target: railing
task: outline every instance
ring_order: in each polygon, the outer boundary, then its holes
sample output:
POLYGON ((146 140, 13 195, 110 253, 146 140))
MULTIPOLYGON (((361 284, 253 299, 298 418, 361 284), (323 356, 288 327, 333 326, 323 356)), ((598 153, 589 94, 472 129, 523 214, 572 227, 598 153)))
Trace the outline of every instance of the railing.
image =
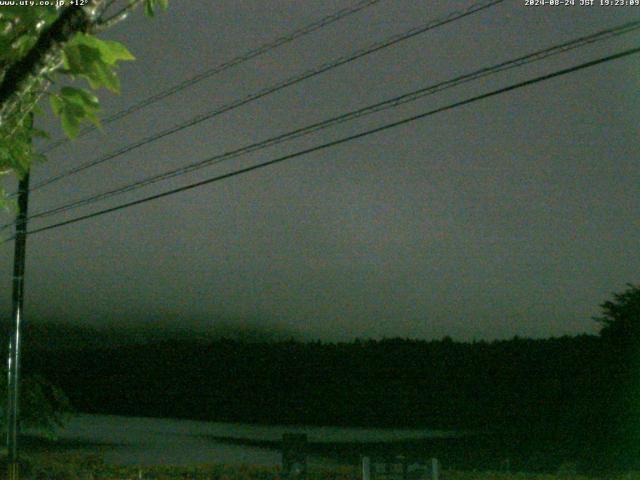
POLYGON ((440 472, 440 465, 438 459, 432 458, 427 461, 411 460, 407 457, 403 456, 399 456, 392 460, 378 461, 372 461, 371 457, 365 456, 362 459, 362 480, 439 480, 440 472))
MULTIPOLYGON (((440 472, 440 464, 437 458, 431 458, 427 460, 422 460, 406 456, 401 455, 390 458, 385 458, 366 456, 361 456, 361 480, 439 480, 440 472)), ((297 434, 287 433, 282 436, 282 468, 283 476, 288 479, 306 479, 307 467, 307 459, 308 447, 306 434, 297 434)))

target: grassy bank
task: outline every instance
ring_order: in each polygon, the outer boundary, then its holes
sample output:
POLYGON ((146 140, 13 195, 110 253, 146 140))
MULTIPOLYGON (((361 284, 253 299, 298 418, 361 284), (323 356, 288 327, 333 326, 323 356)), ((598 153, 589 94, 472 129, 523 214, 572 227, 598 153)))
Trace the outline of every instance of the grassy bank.
MULTIPOLYGON (((66 453, 37 453, 29 455, 23 462, 23 480, 158 480, 275 480, 283 479, 280 468, 240 465, 203 465, 191 467, 161 466, 118 466, 105 464, 100 455, 93 455, 66 453)), ((569 468, 554 474, 537 474, 463 471, 447 470, 441 472, 441 480, 592 480, 596 479, 617 480, 640 480, 640 472, 630 473, 622 475, 595 477, 576 475, 569 468)), ((307 480, 359 480, 361 476, 359 469, 353 465, 344 467, 314 468, 308 471, 307 480)), ((0 478, 6 478, 4 467, 0 478)))

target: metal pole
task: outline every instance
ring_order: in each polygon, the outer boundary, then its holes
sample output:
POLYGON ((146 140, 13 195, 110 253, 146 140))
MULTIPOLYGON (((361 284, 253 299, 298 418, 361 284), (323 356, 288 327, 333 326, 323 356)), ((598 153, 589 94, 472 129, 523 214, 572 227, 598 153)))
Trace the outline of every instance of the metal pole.
POLYGON ((362 480, 371 480, 371 464, 370 457, 366 456, 362 456, 362 480))
POLYGON ((439 475, 440 467, 439 462, 437 458, 432 458, 432 480, 437 480, 439 479, 439 475))
POLYGON ((29 183, 29 174, 28 172, 19 180, 18 197, 18 212, 16 220, 16 228, 14 252, 13 292, 12 301, 12 317, 14 329, 10 337, 7 374, 8 378, 7 389, 8 393, 7 404, 7 438, 8 460, 8 480, 18 480, 19 476, 18 458, 19 404, 19 385, 20 347, 20 326, 23 314, 24 280, 26 245, 26 235, 29 183))

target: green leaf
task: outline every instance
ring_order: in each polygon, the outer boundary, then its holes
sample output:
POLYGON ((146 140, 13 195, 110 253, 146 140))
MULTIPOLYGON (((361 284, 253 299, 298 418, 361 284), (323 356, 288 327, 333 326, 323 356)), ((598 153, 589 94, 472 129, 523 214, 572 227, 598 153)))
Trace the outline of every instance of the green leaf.
POLYGON ((69 138, 74 138, 78 135, 82 121, 86 120, 90 121, 99 127, 100 123, 96 114, 99 109, 99 102, 96 96, 85 90, 67 86, 62 88, 59 94, 50 95, 52 109, 55 115, 60 117, 63 129, 69 138))
POLYGON ((14 214, 17 210, 17 202, 13 199, 9 198, 7 193, 5 189, 0 188, 0 209, 4 210, 7 214, 14 214))
POLYGON ((82 113, 80 116, 87 119, 99 127, 101 126, 100 122, 96 114, 99 109, 99 101, 97 97, 87 90, 70 87, 63 87, 60 92, 61 96, 64 100, 64 101, 74 105, 82 109, 82 113))
POLYGON ((54 94, 50 96, 50 102, 53 113, 57 116, 60 116, 61 112, 64 108, 64 104, 61 98, 54 94))
POLYGON ((5 167, 9 167, 11 163, 11 157, 9 148, 5 145, 0 145, 0 165, 1 169, 4 169, 5 167))
POLYGON ((90 92, 86 90, 66 86, 68 87, 63 87, 60 91, 61 96, 67 101, 81 105, 85 106, 86 108, 97 109, 99 108, 99 103, 98 99, 95 95, 90 92))
POLYGON ((115 93, 120 93, 120 82, 119 78, 113 69, 108 66, 109 65, 104 65, 101 69, 101 75, 102 81, 105 87, 115 93))
POLYGON ((157 9, 159 8, 164 11, 168 8, 168 0, 145 0, 144 5, 144 12, 146 16, 150 17, 154 16, 157 9))
POLYGON ((106 40, 102 40, 92 35, 81 33, 77 33, 69 44, 71 45, 83 45, 92 49, 96 49, 99 53, 102 61, 110 65, 115 65, 117 61, 128 60, 135 60, 135 58, 127 48, 120 42, 106 40))
POLYGON ((104 60, 113 66, 118 61, 128 61, 135 60, 135 58, 131 52, 121 43, 114 41, 106 41, 100 40, 99 49, 104 60))
POLYGON ((154 17, 155 13, 154 11, 155 3, 153 0, 145 0, 144 5, 144 12, 147 17, 154 17))
POLYGON ((69 44, 63 49, 63 59, 64 67, 68 70, 71 75, 76 75, 85 74, 89 69, 90 71, 92 61, 96 61, 99 57, 99 52, 95 49, 90 49, 89 47, 69 44))
POLYGON ((68 45, 64 50, 64 63, 66 68, 73 74, 79 75, 87 79, 92 88, 97 89, 103 86, 118 94, 120 90, 120 84, 117 76, 112 66, 104 61, 103 56, 98 48, 82 44, 77 45, 68 45))
POLYGON ((63 111, 61 115, 61 121, 63 129, 68 137, 72 139, 76 138, 79 132, 80 126, 80 120, 74 115, 67 111, 63 111))
POLYGON ((25 55, 27 51, 31 49, 36 42, 38 37, 34 34, 29 34, 25 33, 20 36, 14 41, 11 44, 9 51, 9 58, 13 58, 17 59, 25 55))
POLYGON ((13 170, 17 175, 21 176, 28 172, 32 157, 32 149, 30 137, 24 133, 29 129, 25 127, 21 129, 10 139, 6 138, 0 140, 0 166, 2 170, 9 169, 13 170))
POLYGON ((10 142, 6 141, 0 144, 0 151, 3 167, 12 169, 17 175, 22 176, 28 172, 31 160, 32 152, 31 142, 28 136, 24 135, 24 130, 23 128, 19 135, 14 136, 10 142))
POLYGON ((101 85, 115 93, 120 93, 120 82, 115 72, 109 65, 102 63, 96 63, 93 70, 87 77, 92 88, 99 88, 101 85))

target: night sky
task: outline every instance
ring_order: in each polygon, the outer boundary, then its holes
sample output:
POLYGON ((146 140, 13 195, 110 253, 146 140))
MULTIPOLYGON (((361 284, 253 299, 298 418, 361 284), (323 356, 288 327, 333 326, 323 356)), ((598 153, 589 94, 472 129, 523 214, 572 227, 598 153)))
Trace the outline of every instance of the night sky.
MULTIPOLYGON (((597 331, 598 305, 631 282, 637 282, 640 269, 639 58, 635 55, 446 112, 401 127, 224 181, 29 237, 25 309, 28 318, 66 320, 94 325, 156 322, 202 329, 221 321, 289 331, 304 338, 339 339, 392 336, 420 338, 489 339, 522 336, 544 337, 597 331)), ((505 3, 413 38, 32 193, 30 209, 35 212, 258 141, 356 108, 640 17, 640 7, 527 7, 519 0, 505 3)), ((173 0, 168 12, 150 20, 138 12, 105 36, 125 43, 138 59, 121 66, 122 95, 99 94, 108 114, 348 5, 346 1, 173 0)), ((49 154, 50 162, 34 168, 33 183, 301 72, 473 2, 384 0, 373 7, 198 84, 49 154)), ((637 33, 593 45, 466 85, 387 111, 56 217, 61 220, 260 162, 536 76, 639 45, 637 33)), ((0 312, 9 316, 13 244, 0 246, 0 312)), ((56 121, 42 118, 39 123, 57 138, 62 134, 56 121)), ((33 221, 34 228, 54 221, 33 221)), ((15 189, 15 178, 2 182, 15 189)))

